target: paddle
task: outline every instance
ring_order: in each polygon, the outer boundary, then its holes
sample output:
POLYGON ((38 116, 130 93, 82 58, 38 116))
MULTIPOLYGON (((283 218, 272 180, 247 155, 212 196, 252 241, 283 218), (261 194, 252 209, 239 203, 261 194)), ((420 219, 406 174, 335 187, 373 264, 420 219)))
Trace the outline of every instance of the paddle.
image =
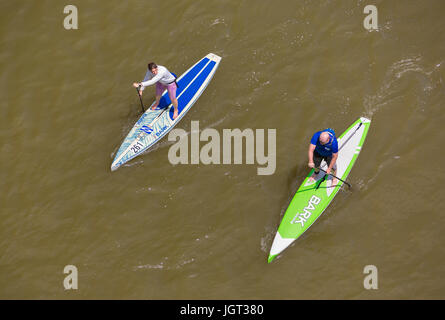
POLYGON ((137 93, 139 97, 142 109, 142 113, 143 113, 145 112, 141 96, 139 92, 141 87, 142 86, 138 86, 137 89, 136 87, 137 93))
POLYGON ((326 176, 325 174, 324 176, 317 185, 316 190, 318 190, 320 186, 326 179, 327 174, 326 176))
MULTIPOLYGON (((347 184, 350 189, 351 187, 351 185, 347 182, 334 175, 331 173, 328 174, 330 175, 346 184, 346 186, 347 184)), ((327 174, 327 173, 324 169, 320 168, 319 169, 327 174)))

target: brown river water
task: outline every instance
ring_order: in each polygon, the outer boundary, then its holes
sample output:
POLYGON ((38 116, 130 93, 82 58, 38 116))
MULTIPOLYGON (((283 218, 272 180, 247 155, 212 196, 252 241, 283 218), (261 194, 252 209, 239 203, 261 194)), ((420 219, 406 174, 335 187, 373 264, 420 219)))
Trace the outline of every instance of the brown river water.
MULTIPOLYGON (((444 140, 445 70, 445 2, 441 0, 416 1, 304 0, 269 1, 257 0, 108 1, 6 0, 0 1, 0 299, 443 299, 445 295, 445 247, 444 152, 439 149, 444 140), (172 143, 165 136, 156 146, 113 173, 109 167, 123 139, 140 115, 140 104, 132 83, 141 79, 150 60, 181 74, 210 51, 223 58, 210 84, 188 114, 175 127, 190 131, 192 120, 199 121, 200 128, 231 129, 276 129, 276 169, 273 175, 257 175, 258 164, 171 165, 167 156, 172 143), (279 223, 293 195, 308 172, 307 150, 312 133, 330 126, 340 134, 362 115, 373 120, 364 147, 348 178, 353 189, 343 188, 319 220, 272 263, 266 261, 279 223), (378 31, 367 31, 363 25, 365 5, 372 4, 378 8, 378 31), (69 4, 77 5, 79 22, 77 30, 65 30, 63 8, 69 4), (78 290, 64 290, 64 266, 73 264, 78 270, 78 290), (378 290, 366 290, 363 284, 367 264, 378 268, 378 290)), ((151 86, 144 93, 144 104, 149 105, 155 97, 151 86)))

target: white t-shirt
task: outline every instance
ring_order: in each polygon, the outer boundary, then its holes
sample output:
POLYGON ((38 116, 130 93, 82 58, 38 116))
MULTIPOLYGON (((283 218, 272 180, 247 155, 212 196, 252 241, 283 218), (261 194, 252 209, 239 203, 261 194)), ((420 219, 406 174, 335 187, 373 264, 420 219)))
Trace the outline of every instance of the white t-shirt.
POLYGON ((154 75, 149 69, 147 72, 142 83, 142 89, 143 91, 146 86, 149 86, 159 82, 164 85, 167 85, 173 82, 174 82, 175 78, 168 70, 166 67, 159 65, 157 67, 158 71, 157 75, 154 75))

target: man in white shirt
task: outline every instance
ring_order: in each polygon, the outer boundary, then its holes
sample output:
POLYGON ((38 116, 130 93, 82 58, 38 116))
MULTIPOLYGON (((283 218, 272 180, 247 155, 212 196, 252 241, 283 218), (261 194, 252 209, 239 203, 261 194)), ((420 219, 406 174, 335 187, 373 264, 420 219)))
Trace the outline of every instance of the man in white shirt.
POLYGON ((139 83, 132 83, 135 88, 141 87, 139 92, 142 97, 142 93, 145 87, 152 85, 156 83, 156 103, 152 106, 152 110, 155 110, 158 105, 159 105, 160 99, 164 90, 167 89, 170 99, 174 107, 174 112, 173 119, 176 119, 178 116, 178 102, 176 98, 176 91, 177 87, 176 80, 175 76, 169 72, 167 68, 163 66, 157 66, 154 62, 148 63, 148 70, 145 76, 143 81, 139 83))

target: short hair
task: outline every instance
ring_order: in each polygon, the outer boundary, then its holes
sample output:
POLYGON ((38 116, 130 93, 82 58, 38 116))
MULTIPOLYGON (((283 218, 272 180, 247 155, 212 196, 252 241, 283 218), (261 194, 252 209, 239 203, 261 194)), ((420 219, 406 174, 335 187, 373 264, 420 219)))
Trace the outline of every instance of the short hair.
POLYGON ((154 62, 150 62, 149 64, 148 62, 148 70, 151 71, 156 68, 157 68, 157 66, 154 62))

